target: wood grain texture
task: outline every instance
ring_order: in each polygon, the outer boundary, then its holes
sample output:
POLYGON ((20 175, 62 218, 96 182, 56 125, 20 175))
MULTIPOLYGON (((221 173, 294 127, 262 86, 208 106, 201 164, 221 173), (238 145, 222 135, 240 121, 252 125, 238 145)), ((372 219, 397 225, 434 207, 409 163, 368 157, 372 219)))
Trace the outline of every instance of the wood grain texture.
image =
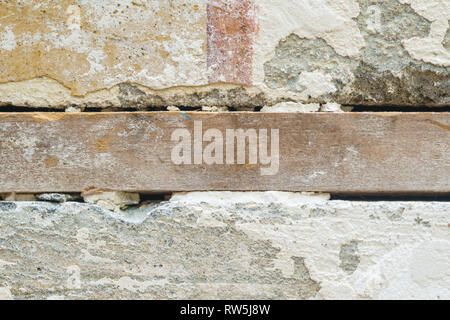
POLYGON ((205 190, 253 190, 315 191, 339 193, 450 193, 450 115, 445 113, 345 113, 341 114, 319 113, 301 114, 279 113, 209 113, 140 112, 136 113, 0 113, 0 192, 78 192, 91 187, 125 191, 152 192, 205 190), (203 131, 214 127, 225 133, 225 129, 279 129, 279 172, 272 176, 260 176, 260 165, 243 164, 205 165, 175 165, 171 160, 171 152, 177 142, 171 141, 171 135, 176 128, 188 128, 192 133, 195 121, 202 121, 203 131))

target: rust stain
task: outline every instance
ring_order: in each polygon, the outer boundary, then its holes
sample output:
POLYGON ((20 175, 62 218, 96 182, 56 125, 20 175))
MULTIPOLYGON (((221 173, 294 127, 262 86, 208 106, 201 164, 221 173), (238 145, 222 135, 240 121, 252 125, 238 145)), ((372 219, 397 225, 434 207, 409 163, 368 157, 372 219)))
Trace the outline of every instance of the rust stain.
POLYGON ((449 131, 450 131, 450 126, 444 124, 434 120, 428 119, 426 120, 424 121, 426 121, 433 125, 438 127, 444 130, 449 131))
POLYGON ((109 139, 107 138, 103 138, 105 139, 101 139, 97 141, 96 141, 95 145, 97 149, 103 152, 107 152, 108 151, 108 147, 109 139))
POLYGON ((209 83, 224 82, 228 82, 247 85, 252 85, 253 81, 253 47, 258 29, 256 21, 256 5, 254 0, 231 1, 221 0, 209 0, 207 7, 207 63, 208 69, 211 74, 209 77, 209 83))
POLYGON ((95 146, 99 151, 104 152, 108 152, 108 149, 111 142, 116 136, 117 138, 117 133, 125 128, 125 124, 121 123, 116 126, 108 135, 106 135, 99 139, 95 142, 95 146))
POLYGON ((59 159, 55 157, 48 157, 45 161, 45 167, 48 168, 56 167, 59 161, 59 159))

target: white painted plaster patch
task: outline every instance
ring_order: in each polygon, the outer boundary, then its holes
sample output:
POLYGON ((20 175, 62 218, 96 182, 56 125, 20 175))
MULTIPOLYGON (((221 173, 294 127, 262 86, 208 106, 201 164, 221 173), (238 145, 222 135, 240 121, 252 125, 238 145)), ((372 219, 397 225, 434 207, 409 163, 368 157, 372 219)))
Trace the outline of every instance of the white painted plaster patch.
POLYGON ((306 104, 294 102, 282 102, 272 106, 266 106, 261 109, 261 112, 297 112, 304 113, 315 112, 319 111, 320 107, 320 105, 316 103, 306 104))
POLYGON ((306 202, 315 203, 322 203, 328 201, 331 195, 327 194, 301 193, 284 192, 270 191, 268 192, 199 192, 179 193, 175 193, 170 200, 171 203, 176 202, 188 204, 193 204, 203 202, 210 202, 217 206, 223 206, 232 205, 240 203, 249 203, 268 204, 276 202, 279 202, 286 206, 297 206, 306 202))
POLYGON ((359 15, 360 11, 359 5, 356 0, 318 0, 314 1, 306 0, 258 0, 260 32, 256 46, 255 61, 255 82, 263 82, 264 78, 264 72, 262 67, 265 61, 269 60, 273 57, 274 49, 279 41, 294 33, 302 38, 309 39, 315 39, 319 38, 324 40, 340 55, 348 57, 359 57, 361 48, 366 44, 361 34, 357 24, 353 19, 359 15))
POLYGON ((336 92, 337 90, 332 81, 333 79, 331 75, 325 74, 319 71, 312 72, 302 72, 299 77, 298 81, 298 85, 299 89, 306 88, 301 92, 301 96, 304 100, 311 98, 309 97, 315 98, 319 97, 325 94, 336 92))
POLYGON ((1 287, 0 290, 0 300, 13 300, 13 297, 9 288, 3 287, 1 287))
POLYGON ((342 107, 341 104, 330 102, 321 106, 320 112, 342 112, 344 111, 340 108, 342 107))
POLYGON ((400 3, 405 4, 410 4, 413 9, 420 15, 432 22, 430 29, 430 32, 427 38, 422 38, 416 37, 403 41, 403 45, 408 52, 414 59, 446 67, 450 66, 450 52, 444 47, 442 43, 449 27, 448 21, 450 18, 450 1, 446 0, 399 0, 400 3))

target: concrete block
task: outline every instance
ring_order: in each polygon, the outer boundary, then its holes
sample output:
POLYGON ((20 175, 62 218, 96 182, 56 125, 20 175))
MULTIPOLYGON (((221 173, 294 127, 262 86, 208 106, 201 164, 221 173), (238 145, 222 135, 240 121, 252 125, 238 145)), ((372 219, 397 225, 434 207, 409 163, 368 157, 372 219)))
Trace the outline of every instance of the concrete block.
POLYGON ((260 0, 220 0, 128 1, 73 1, 26 0, 3 3, 0 7, 0 105, 61 108, 71 107, 123 108, 227 106, 242 109, 273 105, 285 101, 307 103, 333 103, 357 105, 445 106, 449 104, 450 33, 448 26, 450 7, 447 0, 386 0, 382 1, 350 0, 260 0))
POLYGON ((98 299, 121 298, 144 299, 435 299, 450 299, 449 202, 396 202, 330 201, 328 195, 312 195, 277 192, 256 193, 210 192, 175 194, 170 201, 151 203, 124 211, 112 212, 94 204, 33 202, 0 202, 0 295, 17 299, 98 299))

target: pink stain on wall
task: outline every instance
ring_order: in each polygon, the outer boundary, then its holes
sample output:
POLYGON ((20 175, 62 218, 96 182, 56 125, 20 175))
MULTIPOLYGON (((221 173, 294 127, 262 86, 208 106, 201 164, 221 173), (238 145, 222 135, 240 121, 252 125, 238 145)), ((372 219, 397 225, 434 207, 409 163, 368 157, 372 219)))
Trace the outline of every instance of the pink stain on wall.
POLYGON ((210 74, 209 79, 210 83, 224 82, 241 84, 246 85, 252 85, 253 81, 253 46, 258 30, 256 20, 256 7, 255 0, 209 0, 207 7, 207 63, 210 74))

